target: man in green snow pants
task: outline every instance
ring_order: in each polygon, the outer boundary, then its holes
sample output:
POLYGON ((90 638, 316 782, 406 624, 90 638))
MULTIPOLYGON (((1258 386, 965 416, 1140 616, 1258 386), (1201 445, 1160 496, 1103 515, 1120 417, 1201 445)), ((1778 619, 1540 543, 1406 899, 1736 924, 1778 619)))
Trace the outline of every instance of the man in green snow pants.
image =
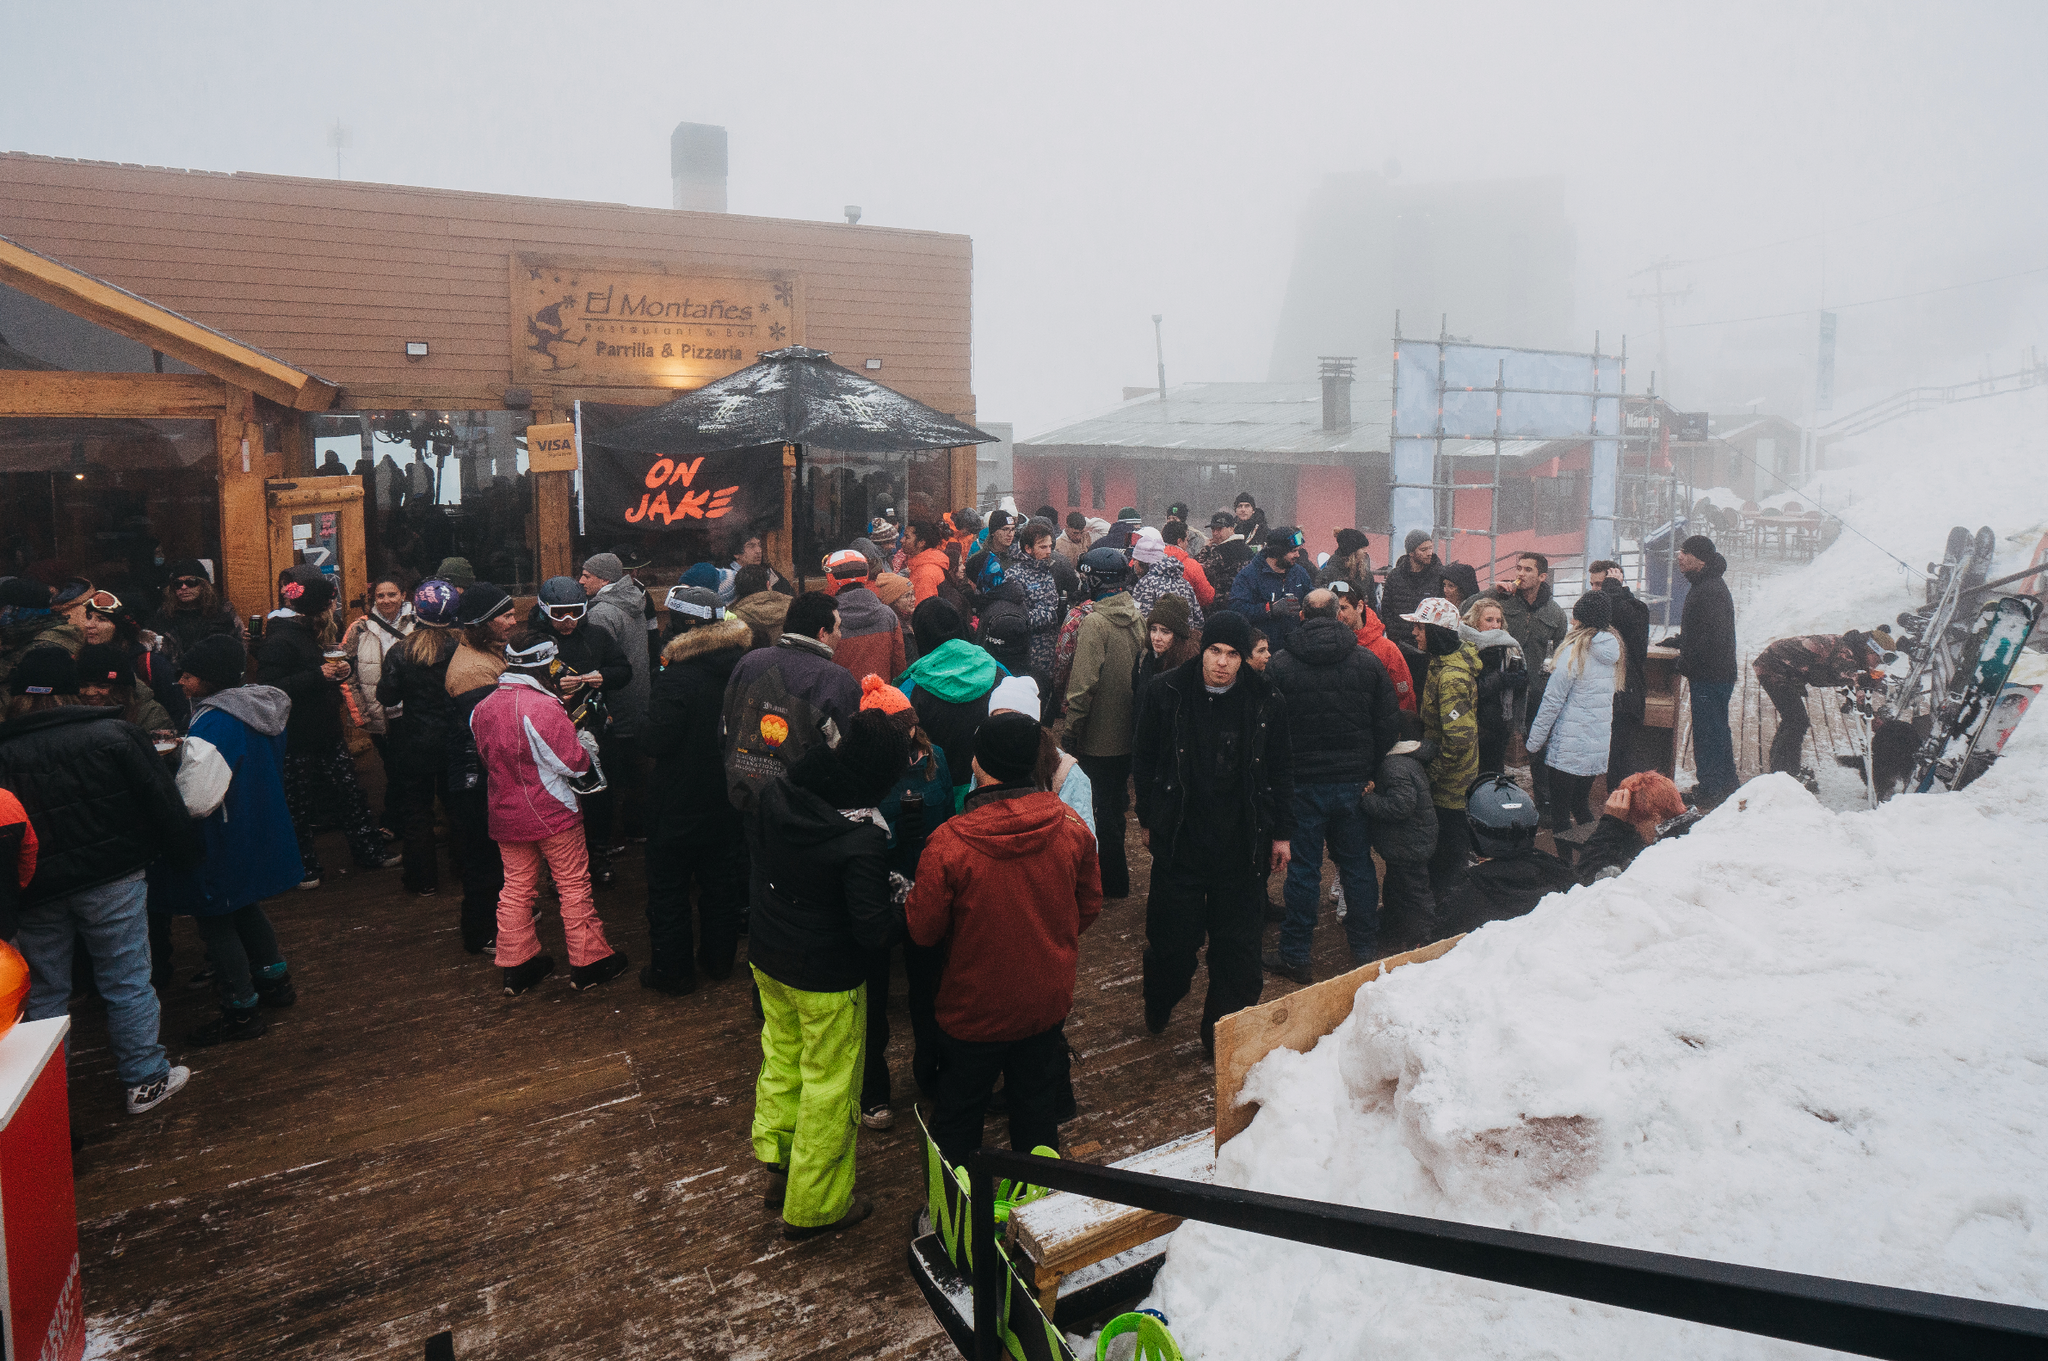
POLYGON ((847 726, 838 748, 814 747, 788 774, 761 789, 746 822, 753 862, 748 953, 765 1017, 752 1137, 753 1150, 770 1175, 765 1205, 782 1210, 784 1238, 800 1239, 852 1226, 868 1216, 873 1204, 854 1198, 855 1149, 865 1038, 866 954, 888 948, 903 931, 903 910, 892 901, 885 860, 888 832, 876 809, 908 764, 905 735, 878 710, 861 711, 847 726))

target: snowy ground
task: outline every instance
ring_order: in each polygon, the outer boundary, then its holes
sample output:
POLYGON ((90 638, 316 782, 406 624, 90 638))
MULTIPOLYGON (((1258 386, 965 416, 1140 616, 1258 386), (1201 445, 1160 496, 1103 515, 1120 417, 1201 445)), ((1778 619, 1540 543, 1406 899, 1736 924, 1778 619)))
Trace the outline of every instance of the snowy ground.
MULTIPOLYGON (((1247 1080, 1261 1113, 1218 1157, 1218 1183, 1480 1224, 2041 1307, 2048 1306, 2048 1041, 2038 1016, 2048 924, 2035 887, 2048 878, 2048 716, 2034 714, 1987 777, 1962 793, 1902 797, 1873 811, 1832 811, 1782 775, 1756 780, 1683 839, 1648 849, 1624 877, 1550 898, 1524 919, 1486 926, 1445 957, 1366 987, 1354 1015, 1307 1055, 1276 1051, 1247 1080)), ((1191 1224, 1179 1230, 1152 1296, 1190 1359, 1792 1357, 1819 1351, 1191 1224)), ((2023 565, 2048 521, 2048 460, 2012 430, 2044 428, 2039 412, 1989 402, 1920 419, 1977 422, 1995 460, 1930 468, 1924 431, 1894 427, 1870 464, 1832 477, 1822 501, 1917 567, 1937 551, 1951 523, 1992 524, 2003 540, 1998 574, 2023 565)), ((1761 579, 1738 624, 1745 652, 1786 634, 1869 627, 1912 605, 1919 586, 1869 542, 1847 533, 1811 566, 1761 579)))

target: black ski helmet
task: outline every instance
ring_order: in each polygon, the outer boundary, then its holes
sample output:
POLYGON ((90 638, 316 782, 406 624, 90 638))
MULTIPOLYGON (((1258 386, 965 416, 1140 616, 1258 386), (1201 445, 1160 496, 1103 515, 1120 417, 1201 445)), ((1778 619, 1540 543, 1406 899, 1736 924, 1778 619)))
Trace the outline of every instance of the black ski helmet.
POLYGON ((1506 856, 1533 845, 1539 821, 1539 815, 1532 798, 1503 773, 1483 777, 1473 785, 1468 795, 1465 816, 1477 852, 1488 859, 1506 856))
POLYGON ((1077 570, 1091 597, 1101 592, 1119 590, 1127 584, 1130 573, 1129 563, 1122 551, 1112 547, 1093 548, 1081 555, 1077 565, 1077 570))

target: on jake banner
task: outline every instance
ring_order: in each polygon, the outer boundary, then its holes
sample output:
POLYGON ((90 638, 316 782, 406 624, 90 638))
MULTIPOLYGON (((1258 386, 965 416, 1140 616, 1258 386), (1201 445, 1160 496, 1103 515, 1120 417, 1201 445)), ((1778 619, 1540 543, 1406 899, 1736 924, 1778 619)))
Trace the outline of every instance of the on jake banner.
POLYGON ((647 412, 646 407, 580 402, 585 538, 593 545, 659 539, 667 551, 724 563, 746 537, 780 528, 783 510, 783 469, 781 444, 684 457, 608 447, 603 433, 647 412))

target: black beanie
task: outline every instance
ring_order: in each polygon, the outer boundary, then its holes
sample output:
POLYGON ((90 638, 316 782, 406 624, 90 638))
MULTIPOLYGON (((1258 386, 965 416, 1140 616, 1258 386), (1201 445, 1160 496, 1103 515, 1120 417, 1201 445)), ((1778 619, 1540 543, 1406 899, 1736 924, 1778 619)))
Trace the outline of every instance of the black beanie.
POLYGON ((1236 649, 1241 658, 1249 660, 1253 649, 1250 624, 1244 616, 1233 611, 1227 610, 1208 615, 1201 639, 1203 651, 1216 644, 1225 644, 1236 649))
POLYGON ((1040 752, 1040 723, 1027 714, 1010 711, 990 716, 979 725, 975 734, 974 758, 990 778, 1002 784, 1018 783, 1028 778, 1035 766, 1040 752))
POLYGON ((284 607, 304 616, 313 616, 325 613, 330 609, 334 598, 334 588, 331 581, 325 575, 306 579, 289 579, 279 588, 284 607))
POLYGON ((79 689, 77 669, 73 657, 58 646, 34 646, 21 658, 8 678, 8 687, 14 695, 76 695, 79 689))
POLYGON ((1596 591, 1581 595, 1572 608, 1572 617, 1578 623, 1596 631, 1610 628, 1612 621, 1612 608, 1610 600, 1604 593, 1596 591))
POLYGON ((1338 558, 1347 558, 1352 554, 1369 546, 1369 539, 1366 534, 1354 528, 1344 528, 1338 530, 1335 536, 1335 551, 1338 558))
POLYGON ((210 583, 211 577, 204 564, 195 557, 173 561, 168 568, 169 574, 174 579, 180 577, 192 577, 210 583))
POLYGON ((32 609, 48 609, 53 595, 50 588, 39 581, 26 577, 12 577, 0 583, 0 605, 32 609))
POLYGON ((136 682, 133 666, 127 652, 112 643, 87 645, 80 650, 75 659, 75 667, 81 685, 132 685, 136 682))
POLYGON ((1704 535, 1692 535, 1682 542, 1680 551, 1703 561, 1712 557, 1717 551, 1712 539, 1704 535))
POLYGON ((246 673, 246 653, 243 644, 231 635, 219 634, 201 640, 185 651, 180 659, 179 672, 193 675, 216 690, 231 688, 244 684, 246 673))

